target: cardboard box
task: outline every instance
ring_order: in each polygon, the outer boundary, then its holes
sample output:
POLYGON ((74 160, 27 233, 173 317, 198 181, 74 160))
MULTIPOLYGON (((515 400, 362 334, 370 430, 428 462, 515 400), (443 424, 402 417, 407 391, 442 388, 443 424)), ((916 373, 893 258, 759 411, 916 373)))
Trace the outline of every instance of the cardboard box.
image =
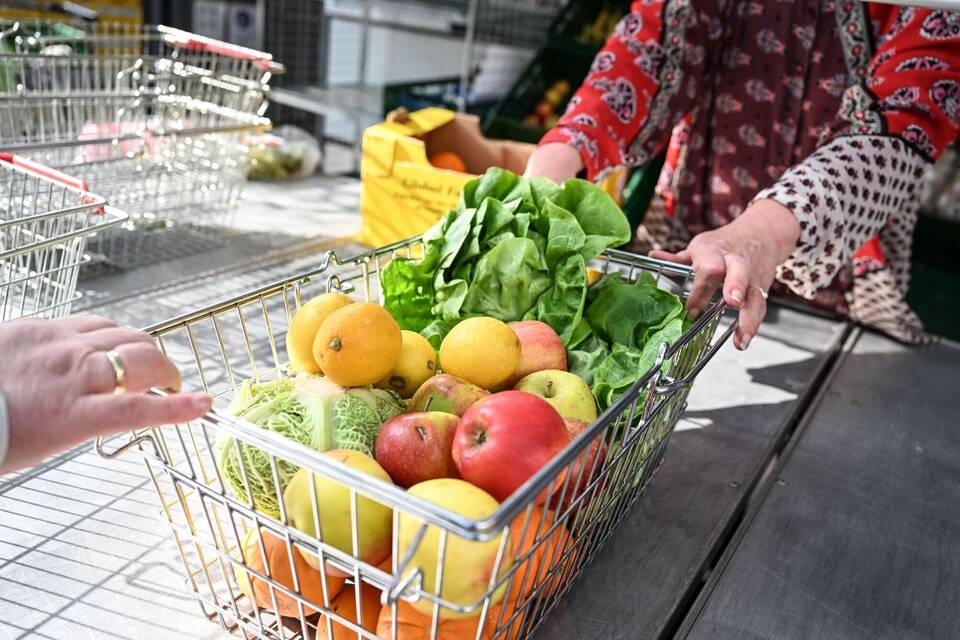
POLYGON ((370 127, 365 131, 362 144, 361 180, 362 241, 373 246, 380 246, 423 233, 448 211, 455 207, 464 184, 492 166, 499 166, 520 174, 536 145, 506 141, 495 141, 484 138, 480 132, 480 120, 475 116, 434 107, 412 112, 407 123, 388 122, 370 127), (453 151, 465 162, 468 173, 439 169, 431 165, 428 158, 439 151, 453 151))

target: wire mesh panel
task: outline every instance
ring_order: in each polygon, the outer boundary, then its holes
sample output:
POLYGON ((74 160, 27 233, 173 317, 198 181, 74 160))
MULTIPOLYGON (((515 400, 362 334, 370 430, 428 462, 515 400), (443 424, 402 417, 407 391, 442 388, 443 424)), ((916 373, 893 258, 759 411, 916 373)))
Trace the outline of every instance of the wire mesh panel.
POLYGON ((79 268, 84 259, 84 248, 87 238, 96 231, 120 224, 127 217, 117 210, 106 207, 104 199, 87 191, 84 183, 72 177, 16 156, 0 153, 0 322, 24 316, 57 317, 68 314, 71 303, 78 297, 76 286, 79 268))
POLYGON ((265 117, 267 82, 281 67, 267 54, 164 27, 99 24, 81 28, 55 23, 0 22, 0 146, 77 175, 131 214, 131 222, 123 229, 99 236, 90 248, 101 265, 124 268, 146 264, 162 259, 156 232, 176 225, 220 230, 229 221, 227 216, 240 198, 250 138, 271 126, 265 117))
MULTIPOLYGON (((283 379, 288 371, 284 334, 301 301, 327 290, 346 291, 357 299, 380 302, 379 273, 391 258, 423 255, 419 241, 409 241, 342 262, 329 252, 318 269, 157 326, 152 330, 162 348, 183 370, 185 388, 203 389, 215 397, 214 411, 198 421, 142 431, 110 453, 100 442, 100 453, 109 457, 139 446, 178 546, 187 582, 207 615, 251 638, 363 637, 396 640, 403 638, 527 638, 630 509, 656 470, 694 378, 731 333, 715 336, 724 305, 719 299, 671 347, 664 343, 652 368, 528 482, 487 515, 475 518, 450 511, 326 454, 228 415, 224 409, 245 382, 283 379)), ((595 264, 605 272, 618 271, 629 281, 649 271, 660 286, 685 296, 693 277, 690 269, 621 252, 608 252, 595 264)))

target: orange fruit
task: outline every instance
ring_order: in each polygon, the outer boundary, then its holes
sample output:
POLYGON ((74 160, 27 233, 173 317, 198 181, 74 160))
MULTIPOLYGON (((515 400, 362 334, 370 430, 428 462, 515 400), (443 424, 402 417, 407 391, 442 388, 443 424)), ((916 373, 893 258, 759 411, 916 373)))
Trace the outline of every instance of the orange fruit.
MULTIPOLYGON (((362 624, 364 630, 373 633, 377 627, 381 606, 380 599, 381 591, 366 583, 362 583, 360 589, 362 624)), ((356 601, 355 585, 350 584, 330 603, 330 611, 356 624, 358 620, 356 601)), ((333 636, 328 635, 327 621, 322 616, 317 625, 317 640, 354 640, 358 637, 356 631, 330 617, 330 627, 333 636)))
MULTIPOLYGON (((396 607, 397 630, 395 636, 391 635, 394 615, 393 606, 383 606, 376 628, 377 635, 382 638, 391 638, 395 640, 432 640, 432 615, 422 613, 406 602, 400 600, 396 607)), ((462 640, 475 638, 480 616, 479 610, 475 616, 464 618, 448 619, 440 618, 436 640, 462 640)), ((492 625, 491 620, 496 621, 491 615, 495 609, 491 608, 484 631, 481 636, 481 640, 490 640, 492 625)))
POLYGON ((355 303, 333 311, 322 322, 314 340, 312 351, 315 359, 323 373, 332 381, 344 387, 352 387, 372 384, 380 380, 393 369, 399 358, 402 345, 401 328, 388 312, 375 303, 355 303))
MULTIPOLYGON (((268 576, 267 565, 272 581, 295 592, 286 541, 264 528, 260 528, 267 560, 265 564, 255 529, 249 529, 242 542, 243 560, 251 569, 268 576)), ((240 590, 253 600, 258 607, 273 610, 274 602, 271 591, 276 598, 277 614, 285 616, 298 616, 299 612, 296 599, 274 587, 267 581, 237 566, 234 571, 240 590)), ((293 548, 294 561, 300 588, 299 593, 307 600, 322 606, 324 602, 322 573, 307 564, 298 549, 293 548)), ((333 599, 341 592, 345 579, 328 573, 326 577, 327 597, 333 599)), ((314 614, 316 610, 304 605, 304 615, 314 614)))
POLYGON ((493 389, 507 380, 517 368, 520 360, 520 341, 516 334, 508 325, 497 319, 490 317, 475 317, 463 320, 453 327, 443 340, 439 352, 440 364, 443 372, 463 379, 485 389, 493 389))
MULTIPOLYGON (((563 569, 557 569, 552 573, 548 573, 571 549, 573 542, 568 532, 562 524, 558 526, 534 549, 538 535, 542 538, 553 522, 553 514, 548 512, 541 527, 540 523, 543 511, 542 507, 534 507, 525 532, 526 511, 522 511, 511 525, 511 538, 515 557, 520 565, 514 574, 510 592, 505 601, 521 601, 533 592, 539 583, 549 580, 548 584, 537 590, 537 596, 549 597, 558 591, 565 573, 563 569), (521 560, 529 552, 529 557, 521 560)), ((566 561, 568 566, 573 557, 572 553, 566 561)))
POLYGON ((292 369, 296 372, 319 373, 320 369, 313 355, 313 343, 319 327, 329 314, 338 309, 353 303, 352 299, 341 293, 332 292, 316 296, 302 305, 298 310, 291 321, 286 336, 286 345, 292 369))
POLYGON ((410 398, 425 381, 436 373, 437 367, 437 356, 435 350, 428 340, 418 333, 403 329, 400 356, 395 366, 385 377, 376 383, 377 387, 394 391, 403 398, 410 398))
POLYGON ((430 164, 437 168, 464 173, 468 172, 467 171, 466 165, 460 156, 453 152, 449 151, 442 151, 434 154, 429 157, 430 164))

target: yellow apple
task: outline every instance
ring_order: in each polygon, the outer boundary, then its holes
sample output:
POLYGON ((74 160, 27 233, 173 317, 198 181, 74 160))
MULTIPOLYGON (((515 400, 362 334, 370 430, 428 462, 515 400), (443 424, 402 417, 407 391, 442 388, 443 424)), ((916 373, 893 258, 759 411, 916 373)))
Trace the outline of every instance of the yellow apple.
MULTIPOLYGON (((502 536, 483 542, 471 541, 451 533, 447 533, 445 553, 442 565, 443 577, 442 588, 438 594, 437 586, 441 531, 437 526, 429 525, 422 540, 413 553, 409 568, 419 567, 423 574, 423 589, 457 606, 468 606, 478 601, 489 588, 502 536)), ((490 516, 499 506, 498 502, 486 492, 462 480, 445 478, 425 481, 409 488, 410 494, 471 519, 481 519, 490 516)), ((423 521, 410 514, 401 513, 399 517, 398 536, 398 557, 403 557, 412 544, 423 521)), ((432 614, 433 602, 422 599, 411 604, 422 613, 432 614)), ((512 564, 512 555, 509 548, 505 549, 499 572, 501 577, 512 564)), ((441 607, 439 615, 444 619, 468 617, 476 613, 461 614, 441 607)), ((504 585, 493 594, 491 605, 503 598, 504 585)))
MULTIPOLYGON (((351 493, 349 487, 338 481, 317 473, 314 476, 317 512, 319 517, 322 542, 373 565, 378 565, 390 556, 392 541, 392 512, 391 508, 358 492, 356 498, 356 513, 358 549, 354 554, 353 542, 351 493)), ((284 498, 290 525, 311 536, 317 536, 310 490, 310 472, 305 468, 301 468, 290 481, 284 493, 284 498)), ((321 454, 392 485, 390 477, 373 458, 361 452, 349 450, 332 450, 321 454)), ((319 559, 313 554, 303 553, 304 558, 311 567, 319 568, 319 559)), ((327 571, 333 575, 342 574, 338 569, 328 565, 327 571)))

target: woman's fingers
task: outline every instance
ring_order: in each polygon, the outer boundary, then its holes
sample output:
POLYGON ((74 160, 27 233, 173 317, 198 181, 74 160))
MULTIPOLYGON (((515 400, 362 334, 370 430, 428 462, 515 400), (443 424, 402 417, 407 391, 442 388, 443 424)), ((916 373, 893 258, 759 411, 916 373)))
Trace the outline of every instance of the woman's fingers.
POLYGON ((117 326, 114 322, 106 318, 100 316, 85 314, 78 314, 54 321, 59 323, 68 328, 80 333, 84 333, 117 326))
POLYGON ((655 259, 669 261, 687 265, 691 264, 691 258, 689 250, 685 250, 675 253, 659 250, 653 250, 649 252, 649 256, 655 259))
POLYGON ((752 284, 746 291, 746 298, 739 314, 739 325, 735 334, 735 346, 741 350, 745 350, 757 332, 766 312, 766 301, 760 288, 752 284))
POLYGON ((137 394, 109 395, 103 394, 86 396, 77 401, 76 416, 82 416, 82 424, 88 429, 101 434, 106 434, 152 426, 167 424, 183 423, 198 417, 209 411, 213 400, 207 395, 200 393, 161 395, 137 394))
POLYGON ((726 304, 739 310, 744 304, 747 290, 751 282, 750 263, 740 255, 733 253, 727 253, 723 256, 725 267, 725 274, 723 288, 723 296, 726 304))
MULTIPOLYGON (((147 342, 137 342, 119 345, 113 349, 119 356, 125 372, 125 387, 128 392, 141 392, 153 388, 158 388, 179 391, 181 384, 180 372, 174 365, 154 344, 147 342)), ((87 357, 85 363, 88 377, 86 388, 87 393, 103 394, 113 392, 117 385, 117 373, 105 351, 93 351, 87 357)))
POLYGON ((118 327, 110 327, 96 330, 89 332, 83 334, 82 339, 86 344, 99 351, 108 351, 116 348, 121 345, 129 343, 146 343, 151 344, 155 341, 150 335, 145 332, 137 330, 118 327))
POLYGON ((723 255, 717 250, 706 247, 692 253, 692 264, 695 273, 694 282, 687 299, 687 313, 691 319, 697 318, 705 309, 714 293, 723 284, 725 273, 725 265, 723 255))

